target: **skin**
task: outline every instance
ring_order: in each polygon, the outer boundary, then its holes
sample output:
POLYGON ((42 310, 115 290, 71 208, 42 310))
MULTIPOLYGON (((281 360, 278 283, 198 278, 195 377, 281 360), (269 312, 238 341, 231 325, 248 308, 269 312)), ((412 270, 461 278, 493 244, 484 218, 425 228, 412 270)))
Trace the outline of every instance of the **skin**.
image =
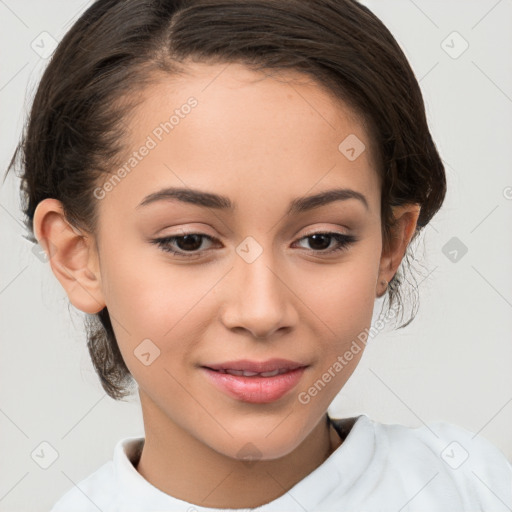
MULTIPOLYGON (((99 222, 96 234, 77 229, 66 221, 59 200, 47 199, 38 204, 34 219, 34 234, 48 252, 51 267, 75 307, 92 315, 107 305, 123 358, 138 384, 145 429, 145 444, 137 469, 144 478, 164 492, 194 504, 222 508, 256 507, 278 498, 315 469, 341 444, 339 437, 325 425, 326 410, 359 364, 363 349, 305 405, 298 400, 299 393, 308 390, 365 329, 370 327, 375 299, 386 291, 381 280, 390 281, 400 264, 417 223, 419 207, 413 204, 394 208, 399 221, 389 251, 383 251, 380 211, 380 191, 369 137, 355 114, 320 86, 292 71, 277 78, 238 65, 190 63, 188 74, 149 87, 135 117, 127 124, 131 151, 136 150, 168 115, 193 95, 199 103, 135 168, 98 202, 99 222), (281 357, 310 364, 296 388, 273 404, 253 404, 231 398, 212 386, 197 366, 242 358, 263 360, 281 357), (166 186, 184 186, 227 196, 238 205, 234 213, 173 201, 162 201, 136 209, 145 196, 166 186), (288 216, 285 211, 292 199, 343 186, 363 193, 369 203, 368 211, 359 200, 336 201, 307 212, 288 216), (172 255, 150 242, 153 238, 183 234, 184 229, 209 235, 219 241, 199 240, 196 260, 172 255), (354 235, 359 239, 342 251, 325 256, 317 247, 337 247, 336 239, 327 239, 324 246, 304 236, 327 231, 354 235), (352 162, 337 147, 349 134, 355 134, 368 148, 352 162), (149 338, 160 349, 160 355, 147 367, 133 353, 142 340, 149 338), (235 250, 250 235, 264 252, 249 264, 235 250), (259 452, 258 460, 250 464, 238 453, 250 442, 259 452)), ((172 248, 187 250, 187 244, 173 242, 172 248)))

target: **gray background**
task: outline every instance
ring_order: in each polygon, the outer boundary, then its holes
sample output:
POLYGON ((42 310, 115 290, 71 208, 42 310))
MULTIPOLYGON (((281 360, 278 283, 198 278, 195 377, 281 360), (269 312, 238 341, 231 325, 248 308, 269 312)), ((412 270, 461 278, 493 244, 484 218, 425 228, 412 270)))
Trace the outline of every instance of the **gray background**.
MULTIPOLYGON (((420 283, 420 310, 410 327, 397 331, 387 328, 372 339, 357 370, 330 407, 333 417, 365 414, 378 421, 416 426, 440 419, 466 428, 492 441, 512 461, 512 309, 512 58, 512 0, 458 1, 366 0, 367 4, 393 32, 409 59, 423 90, 431 130, 447 168, 448 188, 446 203, 426 231, 422 242, 416 246, 416 253, 424 268, 420 283), (468 252, 461 257, 462 243, 468 252), (456 259, 448 253, 456 248, 456 259)), ((32 244, 23 238, 17 179, 12 175, 0 189, 0 270, 1 354, 0 361, 0 511, 46 511, 67 490, 111 458, 115 443, 122 437, 144 434, 138 396, 125 403, 116 403, 105 395, 90 363, 82 325, 83 314, 71 306, 49 266, 32 251, 32 244), (46 470, 39 465, 49 463, 52 449, 40 443, 48 442, 59 455, 46 470), (46 455, 32 458, 33 452, 46 455)), ((90 2, 66 0, 44 2, 0 0, 0 82, 1 170, 6 168, 21 132, 25 115, 44 65, 51 35, 57 42, 90 2)), ((376 301, 374 320, 383 302, 376 301)))

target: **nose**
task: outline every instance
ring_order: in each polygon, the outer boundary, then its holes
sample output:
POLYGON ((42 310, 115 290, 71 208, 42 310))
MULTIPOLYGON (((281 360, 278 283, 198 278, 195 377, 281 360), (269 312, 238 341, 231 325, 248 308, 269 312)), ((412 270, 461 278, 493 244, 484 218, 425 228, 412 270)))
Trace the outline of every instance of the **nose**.
POLYGON ((237 255, 235 260, 234 267, 227 277, 229 288, 226 293, 227 298, 221 309, 221 319, 226 328, 233 330, 246 330, 255 338, 269 338, 278 330, 288 331, 295 326, 299 316, 295 304, 296 298, 293 292, 293 286, 286 274, 279 270, 272 258, 267 256, 271 251, 264 251, 252 264, 245 261, 237 255))

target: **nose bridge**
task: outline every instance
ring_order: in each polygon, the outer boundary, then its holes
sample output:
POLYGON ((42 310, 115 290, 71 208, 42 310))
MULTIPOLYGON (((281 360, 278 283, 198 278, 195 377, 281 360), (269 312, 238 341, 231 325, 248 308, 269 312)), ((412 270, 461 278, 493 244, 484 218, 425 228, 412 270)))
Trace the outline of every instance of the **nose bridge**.
POLYGON ((230 299, 225 309, 224 320, 227 327, 242 327, 251 331, 255 337, 265 337, 281 327, 290 325, 294 320, 293 305, 290 299, 290 293, 279 273, 280 262, 276 261, 272 247, 267 245, 265 248, 252 237, 248 237, 237 247, 231 279, 233 289, 229 295, 230 299))

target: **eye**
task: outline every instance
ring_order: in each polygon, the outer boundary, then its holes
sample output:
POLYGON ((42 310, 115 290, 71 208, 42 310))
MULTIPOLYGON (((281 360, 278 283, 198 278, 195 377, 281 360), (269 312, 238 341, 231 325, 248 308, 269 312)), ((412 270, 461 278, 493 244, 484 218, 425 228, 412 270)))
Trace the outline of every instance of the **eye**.
MULTIPOLYGON (((159 246, 163 251, 168 252, 177 256, 182 256, 186 258, 196 258, 201 256, 201 253, 209 249, 201 249, 204 239, 210 242, 219 242, 219 240, 206 234, 198 233, 190 233, 178 236, 170 236, 151 240, 151 242, 159 246)), ((310 252, 317 253, 321 255, 333 254, 347 249, 359 239, 352 235, 346 235, 336 232, 317 232, 308 235, 299 239, 297 243, 308 239, 311 247, 310 252), (332 248, 331 245, 332 241, 336 242, 332 248)))
POLYGON ((336 232, 318 232, 307 235, 299 240, 310 240, 309 244, 313 248, 313 252, 323 254, 330 254, 349 249, 349 246, 357 241, 356 237, 352 235, 346 235, 336 232), (336 241, 334 247, 329 247, 332 240, 336 241))
POLYGON ((208 235, 199 233, 190 233, 185 235, 175 236, 170 236, 153 240, 150 242, 157 244, 160 248, 166 252, 169 252, 176 255, 180 255, 186 257, 195 257, 200 256, 200 254, 196 254, 202 245, 202 239, 206 239, 211 242, 218 240, 208 235), (172 248, 175 243, 178 249, 172 248), (186 254, 191 252, 193 254, 186 254))

